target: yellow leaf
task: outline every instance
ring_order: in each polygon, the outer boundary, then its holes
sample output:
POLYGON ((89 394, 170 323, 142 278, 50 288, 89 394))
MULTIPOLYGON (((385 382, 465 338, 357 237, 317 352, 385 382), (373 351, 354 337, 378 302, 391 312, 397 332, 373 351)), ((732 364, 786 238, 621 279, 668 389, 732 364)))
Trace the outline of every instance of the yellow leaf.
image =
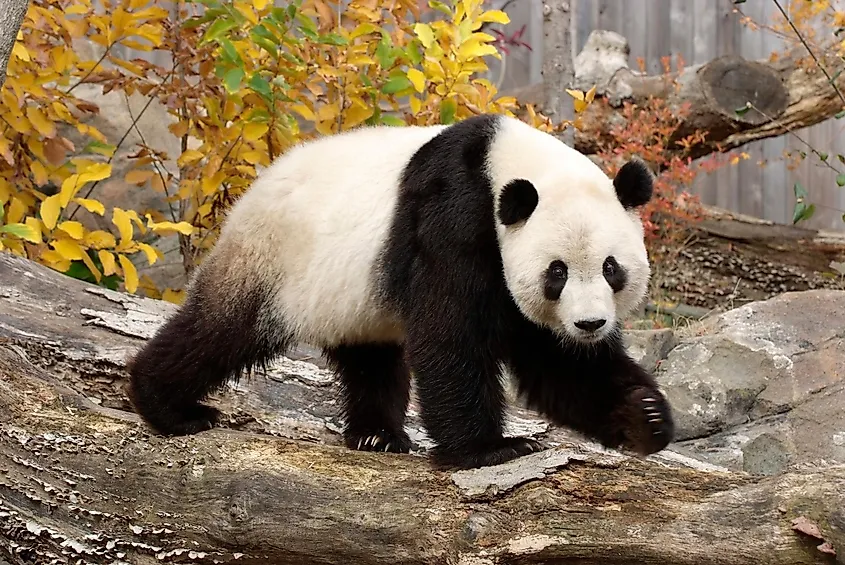
POLYGON ((352 65, 356 65, 375 64, 375 60, 365 54, 356 54, 351 56, 347 59, 347 63, 352 65))
POLYGON ((93 262, 90 257, 87 253, 82 253, 81 259, 86 266, 89 270, 94 276, 96 281, 99 283, 102 277, 102 276, 99 270, 93 262))
POLYGON ((253 5, 256 10, 262 10, 268 5, 269 1, 270 0, 253 0, 253 5))
MULTIPOLYGON (((240 157, 246 161, 251 164, 255 164, 260 163, 266 154, 264 152, 256 150, 252 150, 250 151, 246 151, 240 154, 240 157)), ((203 192, 207 195, 215 191, 217 186, 221 183, 216 183, 210 191, 206 192, 206 181, 207 179, 203 179, 203 192)))
POLYGON ((320 121, 325 122, 333 120, 338 116, 339 112, 339 105, 337 102, 333 102, 333 103, 322 106, 318 111, 317 116, 320 121))
POLYGON ((13 55, 22 60, 28 63, 31 59, 29 53, 25 46, 21 43, 16 42, 13 47, 12 51, 13 55))
POLYGON ((148 220, 148 227, 157 233, 172 231, 177 231, 185 235, 192 235, 194 227, 190 223, 183 221, 176 223, 166 221, 157 223, 153 222, 148 213, 146 216, 148 220))
POLYGON ((46 116, 38 107, 26 107, 26 114, 29 121, 36 130, 42 135, 49 138, 53 137, 56 132, 55 124, 50 120, 46 116))
POLYGON ((98 252, 98 256, 103 267, 103 274, 107 276, 115 273, 115 264, 116 266, 114 255, 108 251, 100 250, 98 252))
POLYGON ((20 223, 11 223, 0 226, 0 234, 7 233, 28 241, 35 243, 41 243, 41 235, 39 231, 28 225, 20 223))
POLYGON ((138 276, 137 271, 134 265, 127 257, 122 254, 118 254, 118 260, 123 271, 124 282, 126 291, 132 294, 137 290, 138 282, 138 276))
POLYGON ((180 168, 190 164, 198 161, 203 158, 203 154, 196 150, 192 150, 190 149, 183 152, 177 160, 177 164, 180 168))
POLYGON ((258 123, 254 122, 246 125, 243 132, 244 138, 248 141, 253 142, 261 138, 269 129, 268 124, 264 123, 258 123))
POLYGON ((26 213, 27 207, 21 199, 14 195, 6 213, 5 222, 10 223, 17 223, 21 221, 26 213))
POLYGON ((482 57, 488 55, 494 55, 498 54, 498 50, 493 45, 485 44, 475 40, 468 40, 462 44, 458 50, 458 57, 462 59, 469 59, 482 57))
POLYGON ((597 85, 594 85, 586 94, 585 98, 587 102, 592 102, 594 99, 596 92, 597 85))
POLYGON ((41 219, 49 230, 54 229, 58 220, 62 207, 60 201, 60 195, 56 194, 49 197, 44 200, 41 205, 40 210, 41 219))
POLYGON ((58 229, 62 230, 74 239, 79 240, 83 239, 84 235, 84 229, 83 225, 79 222, 75 221, 65 221, 58 225, 58 229))
POLYGON ((343 122, 344 128, 352 128, 362 123, 371 117, 374 112, 374 108, 370 106, 364 106, 354 105, 344 112, 344 117, 343 122))
POLYGON ((50 244, 62 257, 68 260, 81 260, 84 252, 78 243, 72 240, 66 239, 52 241, 50 244))
POLYGON ((379 27, 371 23, 366 22, 357 26, 350 34, 350 40, 355 39, 361 36, 366 34, 373 33, 380 30, 379 27))
POLYGON ((422 105, 422 101, 414 96, 409 96, 409 103, 412 114, 415 115, 419 113, 421 109, 422 105))
POLYGON ((63 256, 56 251, 48 249, 42 252, 39 258, 52 268, 61 272, 67 271, 71 267, 71 262, 63 257, 63 256))
POLYGON ((297 104, 293 106, 292 105, 291 109, 301 115, 305 119, 311 121, 316 121, 316 117, 313 112, 310 108, 303 104, 297 104))
POLYGON ((413 68, 408 70, 407 74, 407 78, 411 81, 416 91, 422 93, 425 87, 425 76, 419 69, 413 68))
POLYGON ((100 202, 96 200, 90 199, 79 198, 75 198, 74 201, 88 211, 103 216, 105 211, 104 205, 100 202))
POLYGON ((148 180, 155 174, 154 171, 148 169, 146 170, 140 170, 136 169, 129 172, 125 175, 125 182, 129 184, 141 185, 148 180))
POLYGON ((175 290, 170 288, 166 288, 162 294, 162 300, 164 300, 176 304, 182 304, 184 300, 185 296, 185 290, 175 290))
POLYGON ((500 10, 490 10, 481 14, 476 20, 478 22, 488 22, 502 24, 506 24, 510 23, 509 16, 504 12, 500 10))
POLYGON ((567 93, 575 99, 581 101, 585 100, 585 96, 583 92, 579 90, 567 89, 565 89, 567 93))
POLYGON ((417 36, 420 40, 424 47, 427 49, 431 47, 435 40, 433 31, 429 25, 424 23, 418 23, 414 25, 414 31, 417 36))
POLYGON ((111 165, 107 163, 99 163, 79 160, 77 163, 77 173, 70 176, 63 181, 60 193, 62 206, 65 207, 75 195, 78 190, 88 182, 95 182, 111 176, 111 165))
POLYGON ((159 253, 156 249, 149 245, 145 243, 138 243, 139 248, 146 254, 149 264, 152 265, 160 258, 159 253))
POLYGON ((117 227, 119 231, 121 239, 120 243, 123 245, 127 244, 132 240, 133 232, 130 215, 125 211, 119 208, 114 208, 112 221, 117 227))
POLYGON ((115 237, 109 232, 101 230, 96 230, 85 235, 82 242, 88 247, 96 249, 100 249, 110 247, 114 247, 116 243, 115 237))

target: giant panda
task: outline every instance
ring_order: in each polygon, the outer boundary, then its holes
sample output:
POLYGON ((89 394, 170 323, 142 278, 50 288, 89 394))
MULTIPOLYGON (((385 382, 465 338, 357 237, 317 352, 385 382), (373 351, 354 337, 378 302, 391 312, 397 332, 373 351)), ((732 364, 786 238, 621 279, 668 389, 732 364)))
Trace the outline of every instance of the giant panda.
POLYGON ((625 448, 644 455, 662 450, 674 437, 671 409, 652 376, 627 355, 620 333, 621 320, 643 299, 651 274, 637 208, 649 201, 653 188, 651 171, 639 160, 628 161, 612 180, 585 155, 517 118, 481 114, 449 126, 405 127, 363 127, 296 146, 266 168, 230 210, 216 244, 190 281, 185 302, 129 363, 129 397, 136 410, 155 431, 168 435, 193 434, 215 426, 219 412, 201 401, 244 370, 263 365, 298 341, 321 347, 341 386, 345 444, 352 449, 408 453, 411 441, 403 429, 412 372, 417 384, 421 419, 435 446, 429 454, 434 465, 443 468, 468 468, 498 464, 543 448, 535 440, 503 436, 505 368, 527 404, 556 425, 567 427, 608 447, 625 448))

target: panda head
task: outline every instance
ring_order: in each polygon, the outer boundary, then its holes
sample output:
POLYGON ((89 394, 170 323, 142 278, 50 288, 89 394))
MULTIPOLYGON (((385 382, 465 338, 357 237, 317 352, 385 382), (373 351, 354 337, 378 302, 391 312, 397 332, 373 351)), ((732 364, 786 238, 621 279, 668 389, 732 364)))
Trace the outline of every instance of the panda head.
POLYGON ((637 159, 626 163, 612 181, 592 162, 577 160, 578 165, 570 170, 555 170, 534 175, 531 181, 521 178, 507 180, 499 191, 496 206, 497 226, 506 283, 521 313, 534 322, 551 329, 565 342, 580 344, 595 344, 615 334, 618 322, 636 308, 646 294, 650 273, 642 223, 637 209, 649 201, 653 191, 653 177, 646 165, 637 159))

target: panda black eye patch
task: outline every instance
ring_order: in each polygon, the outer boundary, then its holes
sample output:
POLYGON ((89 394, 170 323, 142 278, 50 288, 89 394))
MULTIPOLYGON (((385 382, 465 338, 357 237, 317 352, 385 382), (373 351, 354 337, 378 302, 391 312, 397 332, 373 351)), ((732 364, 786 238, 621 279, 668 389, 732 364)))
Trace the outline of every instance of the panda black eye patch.
POLYGON ((568 269, 565 263, 559 260, 551 261, 546 273, 544 288, 544 295, 546 299, 554 301, 559 300, 562 291, 566 284, 568 276, 568 269))
POLYGON ((619 292, 624 288, 627 282, 627 274, 625 270, 616 260, 613 256, 609 256, 604 260, 602 271, 605 279, 614 292, 619 292))

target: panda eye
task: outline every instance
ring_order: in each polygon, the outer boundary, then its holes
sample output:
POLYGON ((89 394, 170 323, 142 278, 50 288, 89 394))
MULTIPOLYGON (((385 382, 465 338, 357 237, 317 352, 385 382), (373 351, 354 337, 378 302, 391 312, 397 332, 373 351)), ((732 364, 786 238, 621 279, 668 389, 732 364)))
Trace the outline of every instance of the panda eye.
POLYGON ((565 279, 568 273, 567 266, 561 261, 553 261, 549 267, 549 272, 551 276, 557 279, 565 279))
POLYGON ((617 269, 617 263, 614 257, 609 257, 604 261, 603 268, 603 273, 605 277, 612 277, 616 273, 617 269))

